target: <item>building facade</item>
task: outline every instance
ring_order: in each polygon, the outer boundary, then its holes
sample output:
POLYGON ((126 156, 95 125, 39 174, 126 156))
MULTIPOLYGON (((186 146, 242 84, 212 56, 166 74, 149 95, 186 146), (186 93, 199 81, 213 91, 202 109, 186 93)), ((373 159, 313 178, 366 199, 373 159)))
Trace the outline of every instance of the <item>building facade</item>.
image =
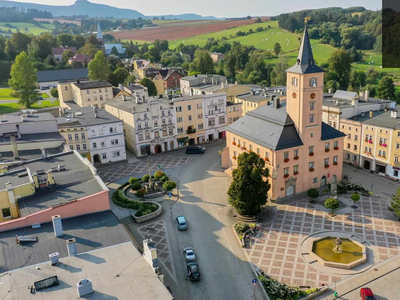
POLYGON ((228 125, 231 124, 239 119, 242 115, 242 105, 241 103, 237 103, 227 102, 227 123, 228 125))
POLYGON ((256 153, 266 161, 266 166, 269 170, 271 188, 268 195, 272 199, 278 199, 315 188, 327 185, 334 178, 339 181, 342 177, 343 149, 343 142, 344 134, 328 125, 322 121, 322 108, 324 71, 315 64, 307 29, 305 27, 303 39, 296 64, 287 70, 287 99, 285 105, 281 105, 279 98, 275 98, 270 105, 265 105, 248 113, 239 120, 228 126, 227 131, 227 146, 222 153, 222 161, 223 167, 228 167, 228 173, 237 166, 237 159, 240 154, 246 151, 252 151, 256 153))
POLYGON ((277 88, 273 90, 256 90, 236 95, 235 94, 234 103, 240 103, 242 106, 242 116, 253 110, 265 105, 274 99, 279 98, 282 103, 286 97, 286 88, 277 88))
POLYGON ((149 154, 156 154, 176 149, 177 147, 177 141, 176 116, 174 107, 170 101, 166 99, 153 99, 143 101, 140 97, 131 97, 123 95, 106 103, 106 111, 116 117, 123 122, 123 126, 125 134, 126 143, 128 150, 136 156, 145 156, 149 154))
POLYGON ((226 76, 207 74, 208 75, 202 74, 195 74, 197 75, 182 77, 180 80, 180 87, 182 95, 187 96, 192 96, 199 95, 203 94, 201 90, 197 88, 196 87, 204 85, 219 86, 223 83, 226 84, 227 80, 226 76))
POLYGON ((206 141, 210 141, 225 138, 225 133, 227 122, 227 102, 225 93, 217 93, 219 94, 204 95, 204 115, 205 133, 206 141))

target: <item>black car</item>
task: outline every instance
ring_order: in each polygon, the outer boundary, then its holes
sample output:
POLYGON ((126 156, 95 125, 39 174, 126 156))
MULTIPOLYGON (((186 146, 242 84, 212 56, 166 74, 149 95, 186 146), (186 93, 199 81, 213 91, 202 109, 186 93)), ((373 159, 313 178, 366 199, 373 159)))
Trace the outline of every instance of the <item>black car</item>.
POLYGON ((200 280, 200 276, 201 277, 198 264, 195 262, 189 262, 187 265, 187 274, 188 278, 192 281, 196 281, 200 280))
POLYGON ((203 154, 205 151, 206 150, 205 147, 199 146, 188 146, 186 149, 186 154, 203 154))

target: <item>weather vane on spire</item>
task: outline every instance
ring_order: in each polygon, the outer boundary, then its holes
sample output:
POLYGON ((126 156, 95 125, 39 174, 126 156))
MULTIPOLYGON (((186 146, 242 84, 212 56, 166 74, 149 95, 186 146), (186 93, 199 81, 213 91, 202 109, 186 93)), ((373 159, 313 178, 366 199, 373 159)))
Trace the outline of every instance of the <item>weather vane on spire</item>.
POLYGON ((311 17, 305 17, 305 24, 309 23, 307 22, 311 20, 311 17))

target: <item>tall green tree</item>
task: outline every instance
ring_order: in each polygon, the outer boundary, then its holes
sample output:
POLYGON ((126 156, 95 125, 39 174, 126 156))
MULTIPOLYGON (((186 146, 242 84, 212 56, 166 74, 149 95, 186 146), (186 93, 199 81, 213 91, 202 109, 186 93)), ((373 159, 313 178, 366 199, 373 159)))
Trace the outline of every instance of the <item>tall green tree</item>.
POLYGON ((59 34, 57 37, 57 44, 60 46, 66 47, 67 46, 71 47, 73 43, 73 36, 70 34, 59 34))
POLYGON ((230 54, 227 54, 223 61, 223 71, 226 76, 231 79, 234 79, 236 75, 236 58, 234 55, 230 54))
POLYGON ((274 85, 278 86, 281 85, 286 85, 287 75, 286 70, 287 70, 289 66, 287 57, 283 55, 282 54, 279 58, 279 60, 275 65, 273 69, 274 73, 275 71, 275 75, 273 78, 271 75, 271 81, 273 81, 274 85))
POLYGON ((394 83, 392 78, 387 76, 384 76, 380 81, 378 88, 378 97, 382 99, 394 99, 395 97, 395 88, 394 83))
POLYGON ((18 53, 16 48, 14 44, 11 40, 12 39, 7 39, 5 45, 5 52, 10 60, 14 60, 18 53))
POLYGON ((12 96, 19 99, 19 103, 27 108, 28 108, 37 101, 39 95, 38 91, 37 80, 37 72, 33 65, 31 60, 28 55, 24 50, 17 56, 13 65, 11 69, 11 78, 8 83, 12 90, 12 96))
POLYGON ((210 74, 214 73, 214 64, 212 59, 208 52, 204 50, 199 49, 195 51, 195 56, 193 61, 189 66, 190 72, 196 71, 201 73, 202 74, 210 74))
POLYGON ((111 51, 111 54, 117 56, 119 56, 119 53, 116 47, 114 46, 111 51))
POLYGON ((88 65, 89 77, 92 80, 107 80, 109 76, 110 72, 110 66, 105 55, 104 55, 103 51, 99 50, 96 54, 93 60, 92 59, 88 65))
POLYGON ((267 204, 268 193, 270 186, 268 178, 269 173, 268 168, 265 168, 265 161, 254 152, 247 153, 245 152, 238 156, 238 166, 232 173, 233 180, 228 190, 229 203, 234 207, 239 214, 246 215, 253 215, 259 212, 261 208, 261 206, 267 204))
POLYGON ((279 43, 275 43, 274 47, 274 51, 276 55, 277 58, 281 52, 282 49, 280 44, 279 43))
POLYGON ((126 80, 129 75, 128 71, 124 68, 117 68, 114 72, 110 73, 110 75, 108 81, 110 83, 114 86, 118 86, 119 84, 123 84, 126 80))
POLYGON ((148 89, 148 92, 149 96, 156 96, 158 92, 156 86, 154 82, 148 78, 142 78, 139 83, 144 86, 148 89))
POLYGON ((65 50, 62 55, 62 59, 64 63, 67 63, 69 59, 73 58, 75 54, 74 53, 72 50, 68 49, 69 50, 65 50))
POLYGON ((339 88, 345 90, 346 90, 349 84, 350 73, 351 67, 351 59, 349 53, 344 50, 335 50, 331 55, 328 61, 329 62, 328 73, 326 76, 326 81, 335 81, 339 83, 339 88))
POLYGON ((398 187, 395 195, 392 196, 391 203, 391 208, 395 214, 399 217, 400 217, 400 187, 398 187))

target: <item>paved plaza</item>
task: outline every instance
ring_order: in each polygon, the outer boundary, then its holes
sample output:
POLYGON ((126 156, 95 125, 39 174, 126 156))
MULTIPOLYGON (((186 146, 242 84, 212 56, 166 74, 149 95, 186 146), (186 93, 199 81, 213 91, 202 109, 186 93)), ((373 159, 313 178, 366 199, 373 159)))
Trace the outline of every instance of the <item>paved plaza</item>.
POLYGON ((251 241, 251 249, 245 249, 248 259, 270 276, 284 283, 301 286, 320 287, 340 280, 345 276, 324 273, 306 263, 302 257, 300 247, 302 241, 311 234, 323 231, 337 231, 360 236, 370 244, 377 256, 375 262, 383 261, 400 253, 400 223, 393 220, 392 214, 387 210, 388 202, 376 196, 371 197, 365 197, 357 204, 358 208, 349 210, 346 214, 338 214, 333 218, 325 212, 317 210, 309 203, 308 199, 296 200, 292 204, 276 206, 275 217, 271 220, 267 220, 262 229, 251 241))

